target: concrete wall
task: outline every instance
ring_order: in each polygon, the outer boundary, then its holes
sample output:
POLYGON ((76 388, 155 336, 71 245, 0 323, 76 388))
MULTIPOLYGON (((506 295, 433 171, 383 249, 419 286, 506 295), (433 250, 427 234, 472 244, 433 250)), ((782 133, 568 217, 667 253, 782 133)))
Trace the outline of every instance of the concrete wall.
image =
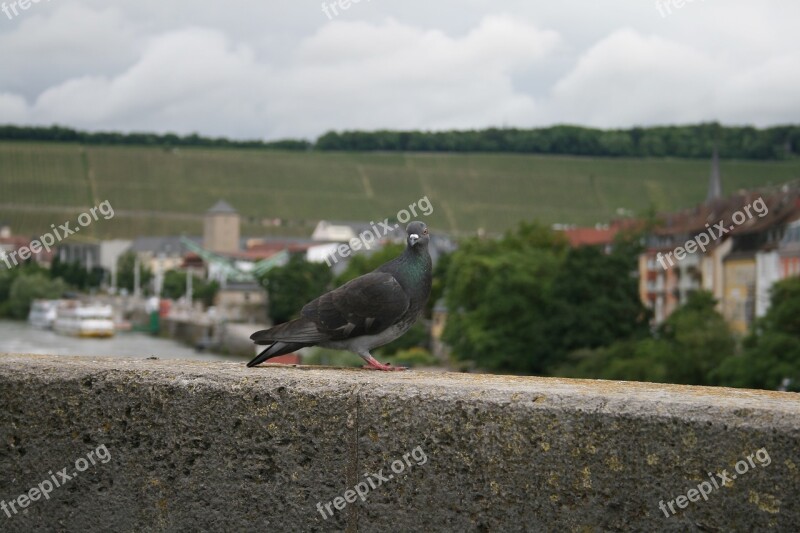
POLYGON ((238 363, 24 356, 0 356, 0 499, 19 508, 21 493, 40 497, 11 518, 0 510, 0 531, 330 531, 623 531, 799 530, 800 526, 800 398, 798 394, 629 383, 413 372, 393 373, 311 367, 268 367, 249 369, 238 363), (43 483, 63 469, 71 478, 42 498, 43 483), (714 489, 708 474, 725 471, 731 482, 714 489), (328 501, 334 516, 322 518, 328 501), (707 501, 698 495, 698 484, 707 492, 707 501), (357 486, 365 500, 348 491, 357 486), (658 507, 662 499, 669 517, 658 507))

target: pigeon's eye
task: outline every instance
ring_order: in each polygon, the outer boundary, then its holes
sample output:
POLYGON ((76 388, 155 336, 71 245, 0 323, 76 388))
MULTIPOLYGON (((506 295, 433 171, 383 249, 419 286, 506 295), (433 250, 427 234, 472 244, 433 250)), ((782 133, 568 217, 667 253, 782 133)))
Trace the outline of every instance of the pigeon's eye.
POLYGON ((427 228, 423 230, 423 234, 426 235, 428 234, 428 230, 427 228))

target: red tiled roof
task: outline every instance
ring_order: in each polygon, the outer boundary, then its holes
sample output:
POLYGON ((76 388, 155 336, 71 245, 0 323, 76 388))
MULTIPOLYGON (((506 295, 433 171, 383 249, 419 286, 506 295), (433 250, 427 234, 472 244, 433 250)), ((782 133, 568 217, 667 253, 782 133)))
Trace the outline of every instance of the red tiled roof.
POLYGON ((27 238, 20 236, 10 236, 12 237, 0 238, 0 245, 8 246, 9 245, 18 248, 25 246, 30 246, 31 240, 27 238))
POLYGON ((613 241, 618 229, 606 228, 592 228, 579 227, 562 230, 572 247, 599 245, 611 244, 613 241))
POLYGON ((307 243, 285 242, 266 242, 253 245, 248 247, 247 251, 250 252, 270 253, 272 255, 281 251, 286 250, 291 253, 302 252, 306 251, 311 248, 320 244, 319 242, 307 243))
POLYGON ((275 241, 256 244, 250 246, 245 250, 224 254, 225 256, 238 259, 252 260, 254 261, 267 259, 285 250, 291 253, 296 253, 305 252, 313 246, 318 246, 320 243, 303 243, 275 241))
POLYGON ((627 230, 633 230, 643 226, 643 221, 636 219, 621 219, 612 221, 609 225, 601 227, 577 227, 567 228, 562 230, 569 243, 572 247, 604 245, 612 244, 616 236, 620 231, 627 230))
POLYGON ((796 219, 800 214, 800 187, 795 186, 775 191, 741 191, 728 197, 699 205, 694 208, 674 213, 660 214, 662 224, 653 230, 656 235, 671 235, 694 234, 706 231, 707 225, 713 225, 722 220, 727 228, 733 227, 729 234, 743 234, 760 232, 770 227, 796 219), (768 212, 761 217, 752 206, 750 210, 752 217, 747 217, 742 224, 735 224, 732 220, 733 214, 740 212, 746 216, 745 206, 750 206, 761 197, 768 212))
POLYGON ((223 254, 225 257, 243 260, 256 261, 267 259, 279 253, 282 250, 257 250, 249 249, 251 250, 246 250, 234 252, 230 252, 223 254))

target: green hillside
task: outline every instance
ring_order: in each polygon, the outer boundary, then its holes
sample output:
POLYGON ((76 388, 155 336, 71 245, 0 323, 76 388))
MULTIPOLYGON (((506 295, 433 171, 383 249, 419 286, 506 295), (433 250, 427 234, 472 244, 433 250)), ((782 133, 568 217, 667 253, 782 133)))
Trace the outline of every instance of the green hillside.
MULTIPOLYGON (((244 235, 282 234, 307 235, 318 219, 382 220, 427 194, 435 210, 427 220, 434 229, 461 234, 481 228, 497 233, 523 220, 584 224, 609 221, 620 207, 638 213, 653 206, 662 211, 692 206, 704 199, 710 164, 704 160, 599 158, 496 154, 448 154, 309 152, 235 149, 116 147, 53 143, 1 142, 0 147, 0 220, 10 223, 15 234, 37 235, 108 199, 117 213, 113 220, 97 222, 82 232, 80 238, 190 233, 202 233, 202 213, 220 198, 228 200, 245 218, 244 235), (262 220, 280 218, 285 224, 279 228, 265 227, 262 220)), ((721 165, 725 192, 800 179, 800 159, 782 161, 723 161, 721 165)))

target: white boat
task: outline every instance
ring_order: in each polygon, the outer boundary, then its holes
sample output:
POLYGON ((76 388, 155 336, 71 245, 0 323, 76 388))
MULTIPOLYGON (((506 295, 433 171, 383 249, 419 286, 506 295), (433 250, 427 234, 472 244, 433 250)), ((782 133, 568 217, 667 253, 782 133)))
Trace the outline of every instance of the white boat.
POLYGON ((57 316, 57 309, 61 302, 60 300, 41 300, 37 299, 32 302, 28 318, 28 322, 34 327, 41 329, 52 329, 57 316))
POLYGON ((110 305, 88 304, 83 304, 79 302, 69 302, 58 307, 53 329, 58 333, 66 335, 81 337, 112 337, 115 333, 113 309, 110 305))

